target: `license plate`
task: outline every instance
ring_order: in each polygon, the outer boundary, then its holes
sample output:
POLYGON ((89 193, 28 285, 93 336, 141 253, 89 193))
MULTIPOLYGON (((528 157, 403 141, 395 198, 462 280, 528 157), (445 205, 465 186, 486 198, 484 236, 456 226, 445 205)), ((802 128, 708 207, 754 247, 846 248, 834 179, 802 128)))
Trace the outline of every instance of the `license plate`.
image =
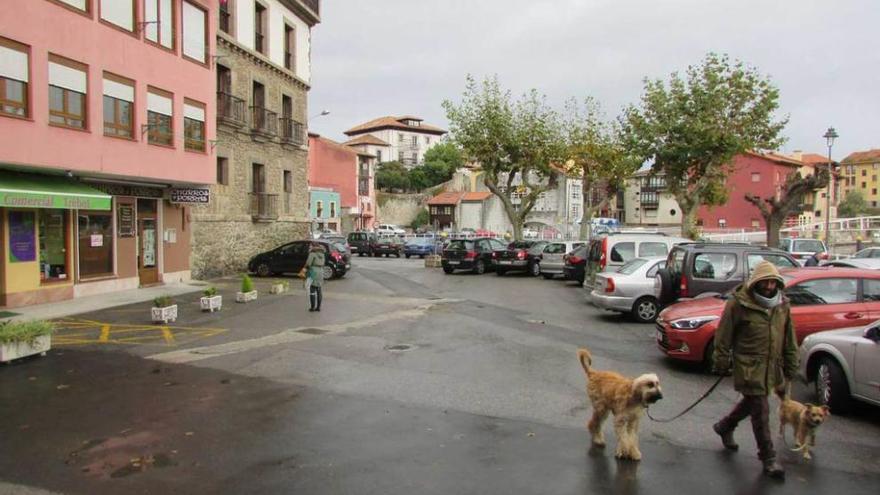
POLYGON ((502 260, 498 262, 498 264, 503 265, 509 265, 513 262, 505 260, 502 260))
POLYGON ((448 261, 448 264, 451 265, 458 265, 461 263, 458 261, 448 261))

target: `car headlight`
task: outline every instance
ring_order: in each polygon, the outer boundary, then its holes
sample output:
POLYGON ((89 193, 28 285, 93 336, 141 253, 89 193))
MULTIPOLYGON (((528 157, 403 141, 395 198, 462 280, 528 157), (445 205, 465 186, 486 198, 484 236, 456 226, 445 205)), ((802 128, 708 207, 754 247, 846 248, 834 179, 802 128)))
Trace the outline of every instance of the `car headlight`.
POLYGON ((711 315, 707 315, 705 316, 699 316, 674 320, 670 322, 670 326, 675 329, 682 330, 695 330, 701 327, 707 323, 719 319, 719 316, 711 315))

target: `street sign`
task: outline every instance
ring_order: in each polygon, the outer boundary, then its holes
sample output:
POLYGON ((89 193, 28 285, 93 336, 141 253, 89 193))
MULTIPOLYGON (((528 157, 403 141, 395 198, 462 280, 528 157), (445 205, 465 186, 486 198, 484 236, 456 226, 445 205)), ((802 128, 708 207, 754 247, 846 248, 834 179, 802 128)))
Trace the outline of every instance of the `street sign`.
POLYGON ((205 204, 209 203, 209 189, 205 188, 172 188, 170 191, 170 203, 184 203, 205 204))

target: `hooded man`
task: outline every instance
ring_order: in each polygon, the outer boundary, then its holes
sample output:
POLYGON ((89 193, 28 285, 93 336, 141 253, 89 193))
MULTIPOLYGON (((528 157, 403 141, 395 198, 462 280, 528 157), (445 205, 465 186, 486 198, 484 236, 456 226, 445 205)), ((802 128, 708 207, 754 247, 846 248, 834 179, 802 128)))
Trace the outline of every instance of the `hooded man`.
POLYGON ((771 391, 784 386, 786 380, 793 380, 798 368, 797 344, 791 318, 789 302, 783 293, 784 281, 772 263, 763 260, 757 266, 746 284, 740 286, 727 302, 716 333, 713 371, 718 374, 733 373, 735 390, 744 395, 730 413, 712 427, 721 437, 724 447, 730 450, 737 450, 738 446, 732 437, 738 422, 750 416, 759 456, 763 464, 764 473, 772 477, 784 479, 784 468, 777 462, 770 431, 768 396, 771 391))

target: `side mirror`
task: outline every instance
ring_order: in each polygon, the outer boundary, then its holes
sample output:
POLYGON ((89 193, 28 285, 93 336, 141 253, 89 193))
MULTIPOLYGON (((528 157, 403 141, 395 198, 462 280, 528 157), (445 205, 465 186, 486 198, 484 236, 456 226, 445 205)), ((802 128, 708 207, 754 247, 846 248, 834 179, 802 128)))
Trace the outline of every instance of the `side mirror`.
POLYGON ((864 332, 863 337, 875 343, 880 342, 880 326, 874 326, 867 328, 864 332))

